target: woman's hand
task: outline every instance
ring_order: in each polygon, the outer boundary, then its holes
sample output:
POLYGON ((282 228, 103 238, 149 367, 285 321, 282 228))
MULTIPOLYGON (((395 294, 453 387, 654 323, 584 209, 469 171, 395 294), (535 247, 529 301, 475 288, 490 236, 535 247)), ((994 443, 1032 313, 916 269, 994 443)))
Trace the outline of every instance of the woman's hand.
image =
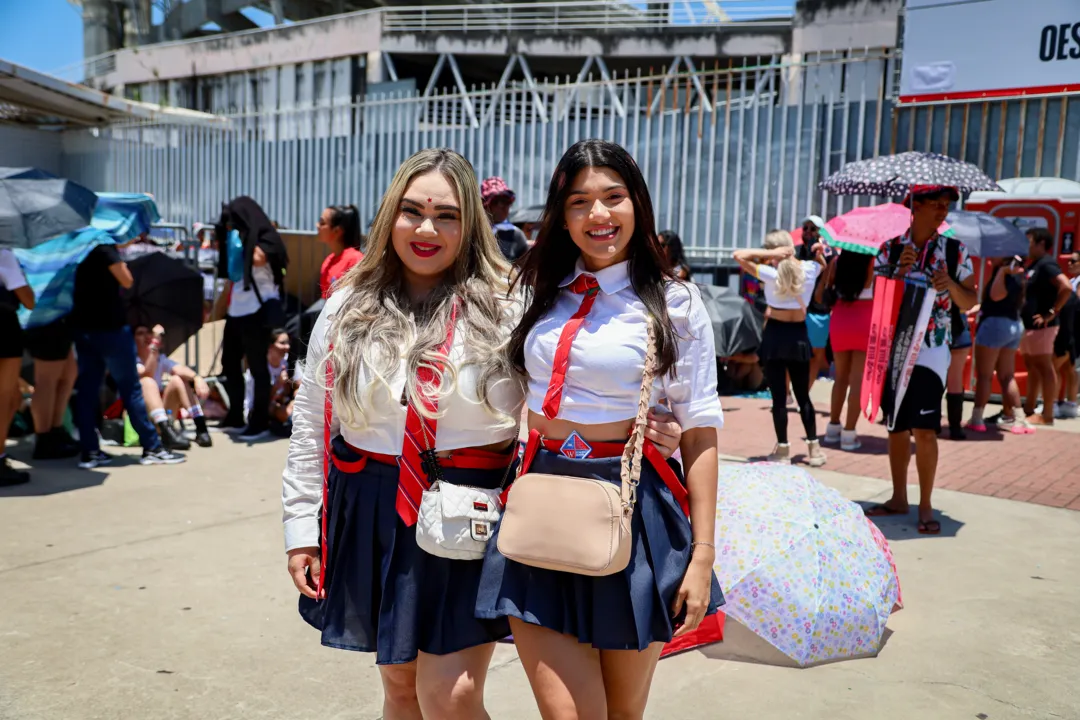
POLYGON ((201 401, 205 401, 209 396, 210 390, 208 385, 204 379, 200 376, 196 375, 193 382, 194 390, 196 395, 201 401))
POLYGON ((302 595, 316 600, 325 598, 325 590, 319 595, 314 584, 319 576, 321 568, 320 551, 318 547, 301 547, 288 551, 288 569, 295 586, 302 595), (310 567, 310 578, 305 572, 310 567))
POLYGON ((712 572, 715 551, 707 546, 699 545, 694 547, 689 566, 683 578, 672 606, 673 617, 677 617, 685 605, 686 614, 683 624, 673 633, 676 638, 696 630, 705 616, 710 599, 712 572))
POLYGON ((650 408, 646 423, 644 437, 653 442, 665 460, 670 458, 679 447, 682 436, 682 428, 671 412, 663 408, 650 408))

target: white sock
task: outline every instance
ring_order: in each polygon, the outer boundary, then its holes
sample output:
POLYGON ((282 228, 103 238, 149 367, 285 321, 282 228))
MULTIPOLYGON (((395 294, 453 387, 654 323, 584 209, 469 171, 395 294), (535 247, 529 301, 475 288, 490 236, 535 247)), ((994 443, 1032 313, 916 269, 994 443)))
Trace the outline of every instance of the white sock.
POLYGON ((973 408, 970 420, 971 424, 976 424, 974 425, 982 424, 984 408, 977 406, 973 408))
POLYGON ((195 402, 190 409, 190 414, 192 418, 198 418, 203 417, 203 411, 200 404, 197 402, 195 402))
POLYGON ((150 417, 152 421, 155 425, 167 421, 168 417, 165 409, 156 409, 150 411, 150 417))

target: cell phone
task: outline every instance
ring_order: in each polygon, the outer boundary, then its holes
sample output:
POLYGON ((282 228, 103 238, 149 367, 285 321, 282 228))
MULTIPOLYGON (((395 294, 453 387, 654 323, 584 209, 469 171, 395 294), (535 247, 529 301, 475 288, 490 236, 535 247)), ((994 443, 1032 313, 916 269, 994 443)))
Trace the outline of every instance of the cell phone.
POLYGON ((1016 268, 1021 265, 1021 261, 1018 257, 1014 257, 1009 261, 1008 266, 1010 268, 1016 268))

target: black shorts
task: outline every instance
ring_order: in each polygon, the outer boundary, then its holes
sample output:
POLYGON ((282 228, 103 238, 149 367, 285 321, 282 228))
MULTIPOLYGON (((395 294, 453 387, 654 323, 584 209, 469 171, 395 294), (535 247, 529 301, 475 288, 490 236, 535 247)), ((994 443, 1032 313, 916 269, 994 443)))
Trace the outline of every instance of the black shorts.
POLYGON ((912 430, 929 430, 936 433, 941 431, 941 405, 945 390, 944 384, 937 372, 922 366, 915 366, 900 408, 895 417, 895 422, 890 433, 908 432, 912 430))
POLYGON ((1076 362, 1077 352, 1076 321, 1077 313, 1075 308, 1071 303, 1062 311, 1057 334, 1054 343, 1054 357, 1069 357, 1070 362, 1076 362))
POLYGON ((26 346, 32 358, 43 361, 59 361, 66 360, 72 348, 73 339, 71 330, 66 317, 47 325, 28 329, 25 332, 25 340, 26 346))
POLYGON ((15 311, 8 309, 0 310, 0 358, 22 358, 24 349, 24 334, 15 311))

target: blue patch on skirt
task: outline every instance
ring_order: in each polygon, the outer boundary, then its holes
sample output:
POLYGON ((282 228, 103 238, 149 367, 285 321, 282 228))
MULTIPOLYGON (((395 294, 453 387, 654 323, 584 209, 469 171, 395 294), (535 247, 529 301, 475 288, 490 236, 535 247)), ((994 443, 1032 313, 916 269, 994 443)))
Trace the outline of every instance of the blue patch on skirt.
MULTIPOLYGON (((670 609, 690 560, 692 536, 689 521, 656 471, 643 460, 632 527, 632 554, 626 570, 605 577, 592 577, 531 567, 507 559, 497 551, 498 526, 489 542, 476 603, 476 617, 492 619, 513 617, 569 635, 602 650, 644 650, 653 642, 670 642, 675 624, 682 622, 685 611, 673 618, 670 609)), ((620 458, 572 459, 540 449, 529 472, 596 478, 618 484, 620 476, 620 458)), ((724 601, 718 581, 713 574, 708 614, 714 614, 724 601)))
MULTIPOLYGON (((399 468, 370 460, 360 473, 345 473, 332 466, 329 477, 330 515, 328 519, 326 598, 320 602, 300 595, 299 611, 304 620, 320 631, 323 646, 365 652, 376 652, 376 664, 399 664, 414 661, 419 651, 440 656, 498 640, 510 634, 507 619, 477 620, 474 609, 482 566, 482 561, 450 560, 429 555, 416 545, 415 527, 406 527, 395 510, 399 468)), ((445 468, 442 475, 447 482, 492 488, 500 486, 506 471, 445 468)), ((361 457, 339 438, 333 441, 334 456, 349 463, 361 457)))

